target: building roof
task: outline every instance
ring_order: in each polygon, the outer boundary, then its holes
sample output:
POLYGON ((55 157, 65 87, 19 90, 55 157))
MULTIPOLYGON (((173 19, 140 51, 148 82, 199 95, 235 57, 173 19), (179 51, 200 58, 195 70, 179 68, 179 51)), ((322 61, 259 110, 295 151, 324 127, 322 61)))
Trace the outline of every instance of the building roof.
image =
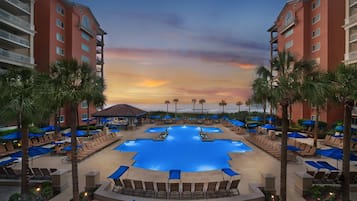
POLYGON ((138 108, 134 107, 130 105, 124 104, 118 104, 111 107, 105 109, 101 111, 95 113, 91 116, 98 117, 137 117, 145 115, 147 112, 138 108))

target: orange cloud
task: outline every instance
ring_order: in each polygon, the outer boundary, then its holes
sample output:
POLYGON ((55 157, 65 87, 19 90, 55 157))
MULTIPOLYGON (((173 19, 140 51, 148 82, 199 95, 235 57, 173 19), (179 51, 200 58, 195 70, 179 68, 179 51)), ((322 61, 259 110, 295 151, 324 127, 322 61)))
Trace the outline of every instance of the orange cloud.
POLYGON ((163 86, 167 84, 169 82, 165 80, 156 80, 148 79, 143 81, 142 82, 137 84, 137 86, 143 87, 152 88, 163 86))
POLYGON ((257 65, 253 64, 245 63, 229 62, 228 65, 236 67, 243 69, 249 70, 254 69, 255 69, 257 65))

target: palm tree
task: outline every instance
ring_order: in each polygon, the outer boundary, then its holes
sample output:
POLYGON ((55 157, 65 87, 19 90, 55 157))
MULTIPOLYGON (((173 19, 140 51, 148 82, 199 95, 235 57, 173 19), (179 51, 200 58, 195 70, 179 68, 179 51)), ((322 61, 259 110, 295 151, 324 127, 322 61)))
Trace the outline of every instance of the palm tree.
POLYGON ((280 186, 280 197, 282 201, 286 201, 286 194, 287 172, 287 134, 289 126, 288 115, 288 109, 289 105, 299 100, 297 97, 300 97, 300 93, 301 85, 302 81, 301 76, 302 75, 301 70, 309 64, 308 62, 296 61, 294 57, 288 52, 279 52, 277 56, 273 61, 273 67, 277 72, 278 74, 273 84, 272 94, 278 101, 282 109, 282 126, 281 149, 281 163, 280 186))
POLYGON ((177 115, 177 104, 179 101, 179 99, 175 98, 176 99, 173 99, 174 104, 175 102, 175 119, 177 115))
POLYGON ((225 100, 221 100, 221 102, 219 102, 219 106, 222 106, 222 112, 224 115, 224 108, 227 104, 225 100))
POLYGON ((242 101, 237 101, 236 105, 238 106, 238 114, 240 111, 240 106, 243 104, 242 101))
POLYGON ((192 99, 193 107, 193 113, 195 110, 195 105, 197 101, 196 99, 192 99))
POLYGON ((52 79, 54 84, 58 90, 56 94, 57 98, 56 99, 69 106, 71 112, 70 116, 71 128, 71 147, 72 175, 72 179, 73 201, 79 201, 78 173, 77 146, 76 131, 77 126, 78 110, 78 104, 83 101, 92 98, 93 94, 100 93, 96 91, 101 87, 96 86, 97 78, 95 73, 90 66, 86 63, 79 64, 76 59, 69 59, 67 60, 62 60, 52 65, 50 70, 52 79))
POLYGON ((257 72, 258 78, 254 80, 252 87, 253 91, 252 101, 256 103, 264 105, 263 106, 263 118, 264 124, 266 119, 266 114, 267 102, 271 100, 271 93, 269 80, 271 80, 272 76, 269 70, 263 66, 260 66, 257 70, 257 72))
POLYGON ((252 102, 251 98, 249 98, 245 101, 245 105, 249 106, 248 107, 248 117, 250 112, 252 102))
POLYGON ((204 99, 200 99, 199 102, 200 105, 201 103, 202 107, 201 113, 203 114, 203 104, 207 101, 204 99))
POLYGON ((343 152, 343 177, 344 179, 342 185, 342 201, 349 201, 350 199, 350 170, 350 155, 351 129, 352 111, 354 104, 354 102, 357 98, 357 67, 355 64, 347 66, 345 65, 340 65, 337 69, 335 73, 330 73, 329 76, 332 83, 333 90, 333 94, 336 96, 336 100, 344 105, 344 123, 343 152))
POLYGON ((170 103, 169 99, 168 101, 167 99, 164 103, 166 104, 167 108, 167 115, 168 113, 168 106, 170 103))
POLYGON ((0 119, 17 120, 21 135, 22 155, 21 166, 21 200, 30 200, 29 183, 29 175, 27 171, 29 167, 28 145, 29 125, 32 123, 38 123, 48 118, 53 111, 49 110, 51 101, 48 101, 48 97, 53 96, 50 93, 49 77, 43 74, 38 73, 31 69, 25 68, 18 69, 11 69, 0 75, 0 119))

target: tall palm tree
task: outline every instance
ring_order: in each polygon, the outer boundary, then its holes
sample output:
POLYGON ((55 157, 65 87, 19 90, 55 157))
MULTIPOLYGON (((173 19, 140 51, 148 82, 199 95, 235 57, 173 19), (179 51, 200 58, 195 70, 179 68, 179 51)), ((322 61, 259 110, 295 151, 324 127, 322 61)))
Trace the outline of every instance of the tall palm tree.
POLYGON ((200 103, 202 106, 201 110, 202 108, 201 112, 203 115, 203 104, 207 101, 204 99, 200 99, 199 101, 199 105, 200 103))
POLYGON ((192 99, 193 107, 193 113, 195 110, 195 105, 197 101, 196 99, 192 99))
POLYGON ((240 111, 240 106, 243 104, 242 101, 237 101, 236 104, 238 107, 238 114, 240 111))
POLYGON ((248 116, 249 116, 251 108, 252 101, 251 98, 249 98, 245 101, 245 105, 249 106, 248 107, 248 116))
POLYGON ((18 69, 10 69, 3 74, 0 74, 0 119, 16 120, 21 133, 22 156, 21 165, 21 200, 30 200, 29 183, 29 175, 27 171, 29 167, 28 145, 29 125, 32 123, 38 123, 48 118, 53 111, 49 110, 51 101, 48 101, 48 97, 52 96, 49 83, 49 77, 43 74, 38 73, 31 69, 25 68, 18 69))
POLYGON ((302 65, 307 65, 309 62, 298 61, 288 52, 279 52, 276 58, 272 62, 274 70, 276 70, 278 74, 274 81, 272 91, 273 96, 277 99, 282 109, 282 126, 281 149, 281 162, 280 185, 280 197, 282 201, 286 201, 286 195, 287 173, 287 142, 288 136, 287 134, 289 126, 288 115, 288 109, 289 105, 299 100, 297 97, 300 97, 301 81, 301 69, 303 69, 302 65))
POLYGON ((351 131, 352 111, 354 104, 354 102, 357 98, 357 67, 355 64, 347 66, 345 65, 340 65, 334 73, 330 73, 329 76, 332 83, 333 90, 333 94, 336 96, 336 100, 344 105, 344 123, 343 154, 343 177, 344 179, 342 184, 343 188, 342 193, 342 200, 346 201, 350 200, 350 171, 350 153, 351 131))
MULTIPOLYGON (((263 120, 265 124, 266 118, 266 110, 268 101, 272 106, 272 99, 271 88, 272 72, 269 70, 264 66, 259 66, 256 73, 258 77, 254 82, 252 87, 254 92, 253 95, 253 101, 255 102, 263 105, 263 120)), ((272 108, 271 106, 270 112, 270 116, 272 116, 272 108)))
POLYGON ((227 104, 225 100, 221 100, 221 102, 219 102, 219 106, 222 106, 222 112, 224 115, 224 108, 227 104))
POLYGON ((67 60, 62 60, 52 65, 50 70, 54 85, 57 87, 56 99, 69 106, 71 112, 70 116, 71 128, 71 147, 72 175, 72 179, 73 201, 79 201, 78 173, 77 146, 77 142, 76 135, 78 106, 80 102, 91 98, 93 93, 97 93, 98 88, 99 87, 95 85, 97 78, 95 73, 90 66, 86 63, 79 64, 76 59, 65 59, 67 60))
POLYGON ((179 101, 180 100, 176 98, 174 99, 173 100, 173 101, 175 105, 175 119, 177 116, 177 104, 179 101))
POLYGON ((167 115, 168 113, 168 106, 170 103, 169 99, 168 101, 167 99, 164 103, 166 104, 167 108, 167 115))

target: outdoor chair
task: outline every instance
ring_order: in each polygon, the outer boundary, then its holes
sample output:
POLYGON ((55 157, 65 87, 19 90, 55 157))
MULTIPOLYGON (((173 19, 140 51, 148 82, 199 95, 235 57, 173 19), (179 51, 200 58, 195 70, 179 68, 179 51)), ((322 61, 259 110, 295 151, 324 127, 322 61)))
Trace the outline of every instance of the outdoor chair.
POLYGON ((194 186, 193 198, 195 199, 199 199, 204 198, 205 193, 204 192, 204 183, 195 183, 194 186))
POLYGON ((134 192, 134 188, 132 182, 132 180, 128 179, 123 179, 124 188, 123 191, 124 194, 132 195, 134 192))
POLYGON ((176 182, 172 183, 169 183, 169 199, 180 199, 181 196, 179 186, 180 183, 176 182))
POLYGON ((156 197, 156 193, 154 188, 154 184, 153 182, 145 181, 144 182, 145 192, 144 196, 147 197, 156 197))
POLYGON ((181 198, 184 199, 191 199, 192 197, 192 184, 190 183, 183 183, 182 186, 182 193, 181 198))
POLYGON ((240 193, 238 188, 239 182, 240 184, 240 179, 234 179, 236 180, 232 180, 230 187, 229 185, 229 190, 232 196, 233 195, 239 195, 240 193))
POLYGON ((216 185, 217 187, 217 182, 209 182, 207 186, 206 194, 206 198, 212 198, 217 197, 217 190, 216 185))
POLYGON ((157 197, 160 198, 166 199, 167 197, 167 192, 168 192, 166 187, 166 183, 162 182, 158 182, 157 185, 157 197))
POLYGON ((134 186, 134 195, 143 196, 144 196, 144 186, 142 181, 138 180, 133 180, 134 186))

